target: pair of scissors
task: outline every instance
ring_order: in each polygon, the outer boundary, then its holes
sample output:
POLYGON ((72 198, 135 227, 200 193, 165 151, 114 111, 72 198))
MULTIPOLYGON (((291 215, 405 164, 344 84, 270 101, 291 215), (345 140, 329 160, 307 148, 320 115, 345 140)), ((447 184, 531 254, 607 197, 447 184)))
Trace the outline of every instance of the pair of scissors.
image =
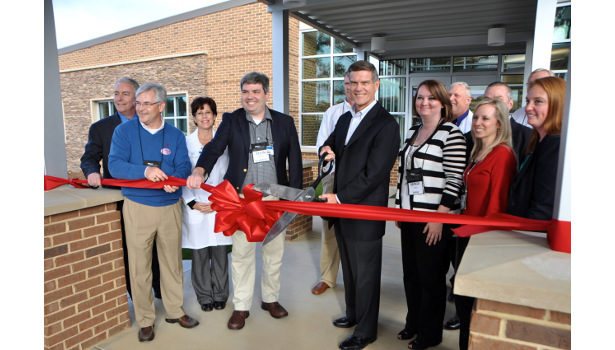
MULTIPOLYGON (((318 201, 323 201, 315 198, 315 194, 316 188, 322 179, 330 173, 333 168, 334 160, 325 161, 325 158, 328 153, 324 152, 319 158, 318 169, 318 176, 311 186, 304 190, 277 184, 273 184, 263 183, 254 185, 252 188, 266 195, 271 195, 281 199, 303 202, 318 201)), ((285 212, 273 225, 263 240, 263 246, 275 238, 286 229, 298 214, 289 212, 285 212)))

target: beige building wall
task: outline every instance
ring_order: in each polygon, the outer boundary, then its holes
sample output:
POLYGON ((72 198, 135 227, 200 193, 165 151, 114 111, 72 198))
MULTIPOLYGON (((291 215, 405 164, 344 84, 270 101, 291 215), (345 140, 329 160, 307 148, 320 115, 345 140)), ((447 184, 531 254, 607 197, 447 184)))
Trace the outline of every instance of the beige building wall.
MULTIPOLYGON (((219 113, 216 125, 221 121, 223 112, 230 112, 240 107, 239 81, 244 74, 251 71, 260 71, 272 78, 272 17, 264 4, 257 2, 193 18, 59 55, 60 74, 66 136, 66 145, 68 177, 83 177, 79 164, 87 138, 89 126, 96 118, 93 100, 112 99, 114 82, 123 76, 130 76, 141 84, 150 81, 158 82, 166 88, 169 94, 186 92, 189 104, 193 98, 202 95, 211 97, 216 101, 219 113)), ((293 18, 289 18, 289 77, 289 112, 294 118, 299 133, 300 127, 298 118, 299 98, 299 67, 298 48, 299 22, 293 18)), ((189 116, 189 132, 194 129, 189 116)), ((275 86, 271 86, 271 92, 275 91, 275 86)), ((268 105, 272 107, 271 96, 268 105)))

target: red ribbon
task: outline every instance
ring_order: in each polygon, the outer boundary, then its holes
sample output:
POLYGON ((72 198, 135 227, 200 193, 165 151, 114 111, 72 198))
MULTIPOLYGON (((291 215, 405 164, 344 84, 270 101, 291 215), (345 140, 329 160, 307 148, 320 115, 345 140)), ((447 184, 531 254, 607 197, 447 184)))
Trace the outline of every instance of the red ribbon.
MULTIPOLYGON (((217 212, 214 230, 228 236, 239 230, 245 232, 248 242, 261 242, 271 227, 285 211, 306 215, 368 220, 415 222, 433 222, 453 224, 462 224, 453 230, 457 236, 464 237, 496 229, 508 230, 547 231, 547 239, 551 249, 562 252, 571 253, 571 222, 554 220, 549 221, 528 219, 501 213, 484 217, 419 211, 395 208, 346 204, 333 204, 313 202, 277 201, 262 201, 262 193, 252 189, 252 184, 243 188, 244 198, 240 198, 236 191, 227 180, 215 187, 205 184, 200 185, 202 189, 211 193, 209 198, 212 203, 212 209, 217 212)), ((166 185, 185 186, 186 180, 173 177, 169 177, 166 181, 154 182, 144 179, 135 180, 103 179, 101 184, 124 187, 149 188, 159 189, 166 185)), ((45 191, 68 183, 78 187, 87 187, 87 180, 72 179, 68 180, 45 175, 45 191)))

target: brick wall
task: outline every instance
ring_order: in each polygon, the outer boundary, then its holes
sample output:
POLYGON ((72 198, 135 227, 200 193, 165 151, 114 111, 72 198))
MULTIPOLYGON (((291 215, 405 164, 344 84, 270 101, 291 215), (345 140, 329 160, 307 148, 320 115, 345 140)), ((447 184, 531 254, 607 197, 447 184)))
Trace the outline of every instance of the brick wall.
MULTIPOLYGON (((66 148, 69 177, 83 177, 79 165, 79 160, 83 152, 89 126, 92 122, 92 100, 112 99, 114 82, 122 76, 134 77, 140 83, 155 81, 161 83, 169 93, 178 92, 188 93, 188 105, 194 97, 203 95, 211 97, 216 101, 219 114, 215 127, 221 122, 222 113, 233 111, 241 106, 239 83, 242 76, 249 71, 260 71, 272 78, 272 61, 271 16, 263 3, 258 2, 197 17, 60 55, 59 61, 62 97, 66 135, 66 148)), ((294 117, 296 126, 299 132, 298 115, 298 69, 299 21, 293 18, 289 18, 289 114, 294 117)), ((190 132, 194 128, 189 118, 190 132)), ((272 97, 267 103, 272 108, 272 97)), ((271 92, 275 91, 275 86, 271 85, 271 92)))
POLYGON ((482 299, 478 299, 475 304, 472 316, 470 331, 471 331, 469 349, 476 350, 507 349, 532 350, 563 349, 571 349, 571 314, 498 302, 482 299))
MULTIPOLYGON (((202 54, 154 61, 67 72, 61 74, 60 79, 63 101, 68 178, 83 177, 80 167, 80 161, 88 136, 89 127, 92 122, 91 99, 112 99, 114 81, 123 76, 131 76, 141 83, 152 81, 162 84, 166 89, 168 94, 180 93, 187 94, 190 103, 192 99, 198 96, 206 95, 205 79, 202 73, 205 69, 207 61, 207 56, 202 54)), ((190 131, 194 128, 189 118, 190 131)))
POLYGON ((44 329, 45 349, 89 349, 94 345, 129 327, 129 319, 120 224, 120 212, 116 210, 116 204, 112 203, 44 217, 44 329))
MULTIPOLYGON (((287 228, 285 240, 292 240, 297 238, 301 235, 312 231, 312 216, 302 215, 298 215, 287 228)), ((308 166, 303 168, 303 179, 302 188, 306 189, 306 188, 310 186, 315 179, 313 168, 308 166)))

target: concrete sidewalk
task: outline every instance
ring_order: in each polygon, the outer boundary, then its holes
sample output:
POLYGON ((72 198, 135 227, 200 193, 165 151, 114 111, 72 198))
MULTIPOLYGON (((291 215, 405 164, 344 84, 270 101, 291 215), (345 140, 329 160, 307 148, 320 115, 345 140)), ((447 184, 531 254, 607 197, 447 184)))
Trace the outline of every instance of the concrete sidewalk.
MULTIPOLYGON (((352 329, 338 329, 331 324, 333 320, 344 315, 344 294, 341 269, 337 279, 338 286, 318 296, 311 295, 311 288, 319 280, 320 252, 320 230, 322 222, 319 217, 314 217, 313 232, 286 243, 281 275, 281 290, 280 303, 289 311, 289 317, 274 320, 267 312, 260 309, 260 283, 256 284, 254 301, 244 328, 240 330, 229 330, 226 325, 233 310, 232 293, 225 309, 203 312, 197 302, 190 278, 191 261, 184 261, 184 310, 191 316, 200 321, 200 325, 192 329, 185 329, 176 324, 165 323, 162 301, 155 299, 157 316, 155 326, 155 339, 148 343, 139 343, 137 337, 138 327, 135 323, 132 305, 129 298, 131 327, 93 348, 98 350, 181 349, 337 349, 339 343, 352 333, 352 329)), ((383 258, 378 339, 366 348, 372 350, 407 349, 407 341, 398 341, 395 336, 404 326, 406 307, 402 278, 400 234, 394 223, 388 222, 383 244, 383 258)), ((431 349, 451 350, 457 349, 458 331, 445 331, 442 344, 431 349)), ((261 249, 257 249, 256 281, 260 281, 261 249)), ((446 321, 454 311, 454 304, 447 303, 446 321)))

